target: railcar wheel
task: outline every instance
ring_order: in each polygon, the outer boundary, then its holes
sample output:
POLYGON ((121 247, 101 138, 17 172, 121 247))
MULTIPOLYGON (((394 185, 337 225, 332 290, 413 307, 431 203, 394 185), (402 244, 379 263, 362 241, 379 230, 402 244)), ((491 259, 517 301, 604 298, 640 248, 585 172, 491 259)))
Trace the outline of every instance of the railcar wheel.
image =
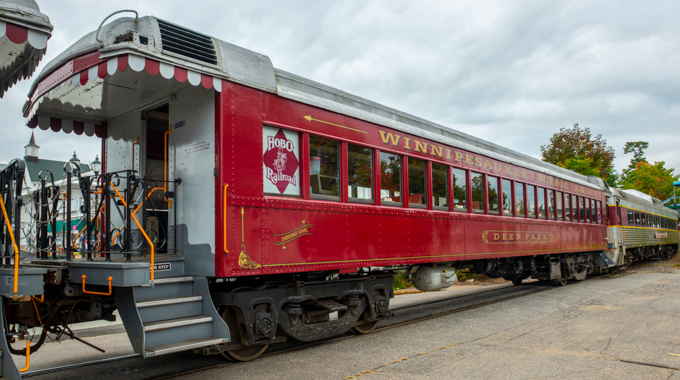
POLYGON ((559 279, 555 280, 555 283, 560 286, 565 286, 567 285, 569 276, 568 271, 564 270, 566 269, 564 267, 561 272, 561 275, 559 279))
POLYGON ((359 320, 355 326, 351 328, 351 331, 356 334, 367 334, 371 332, 376 328, 379 321, 359 322, 359 320))
MULTIPOLYGON (((254 360, 261 356, 270 344, 265 344, 263 345, 254 345, 237 349, 225 350, 223 352, 227 357, 233 360, 242 362, 254 360)), ((236 342, 237 343, 241 342, 241 337, 235 310, 231 307, 224 307, 222 310, 221 315, 223 319, 227 324, 230 330, 231 340, 232 343, 236 342)))
POLYGON ((512 280, 513 285, 518 286, 522 284, 523 280, 523 278, 516 278, 512 280))

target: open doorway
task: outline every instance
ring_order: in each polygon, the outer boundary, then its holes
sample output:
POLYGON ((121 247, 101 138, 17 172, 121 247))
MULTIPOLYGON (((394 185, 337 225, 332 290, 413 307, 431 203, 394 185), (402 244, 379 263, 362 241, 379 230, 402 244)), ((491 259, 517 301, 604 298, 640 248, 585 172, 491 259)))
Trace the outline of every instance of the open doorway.
POLYGON ((147 182, 147 188, 148 200, 146 204, 144 217, 145 221, 145 230, 154 244, 158 253, 167 253, 168 247, 169 198, 167 192, 168 188, 167 183, 168 158, 167 133, 169 129, 169 104, 158 107, 144 112, 144 118, 146 126, 146 138, 144 171, 147 182))

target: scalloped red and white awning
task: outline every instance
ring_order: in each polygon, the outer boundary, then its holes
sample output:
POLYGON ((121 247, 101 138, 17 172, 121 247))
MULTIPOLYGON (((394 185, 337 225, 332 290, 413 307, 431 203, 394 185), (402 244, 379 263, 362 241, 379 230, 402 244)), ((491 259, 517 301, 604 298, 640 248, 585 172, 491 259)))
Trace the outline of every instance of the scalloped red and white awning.
POLYGON ((144 73, 154 76, 160 75, 163 79, 174 80, 180 83, 188 83, 194 86, 201 86, 206 89, 213 89, 218 92, 222 92, 222 78, 199 72, 187 68, 132 54, 126 54, 100 60, 97 52, 68 62, 41 81, 36 87, 25 115, 27 124, 31 128, 50 129, 56 132, 62 130, 68 133, 73 132, 79 135, 83 133, 89 136, 97 135, 99 137, 105 136, 105 125, 104 121, 97 123, 64 119, 59 117, 41 115, 40 106, 44 101, 58 98, 81 87, 85 90, 88 85, 92 86, 93 82, 103 80, 118 73, 128 70, 139 73, 144 73))
POLYGON ((0 70, 0 97, 3 97, 5 91, 22 79, 26 79, 32 75, 41 59, 44 55, 50 34, 44 31, 17 24, 4 20, 0 20, 0 61, 4 62, 0 70))

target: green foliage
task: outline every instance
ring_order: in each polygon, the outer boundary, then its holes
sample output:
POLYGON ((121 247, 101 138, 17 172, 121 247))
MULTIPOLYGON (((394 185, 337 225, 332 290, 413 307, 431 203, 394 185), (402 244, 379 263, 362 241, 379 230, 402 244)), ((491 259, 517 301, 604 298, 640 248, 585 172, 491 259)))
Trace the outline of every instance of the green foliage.
POLYGON ((463 269, 465 270, 457 270, 456 273, 459 282, 464 282, 470 279, 474 279, 478 276, 477 275, 476 273, 472 273, 467 269, 463 269))
POLYGON ((408 277, 407 272, 406 270, 396 271, 394 286, 393 285, 393 290, 398 290, 413 287, 412 283, 408 277))
POLYGON ((651 164, 645 161, 637 162, 634 170, 630 171, 623 181, 622 185, 624 189, 635 189, 651 196, 664 200, 673 195, 673 182, 678 180, 678 175, 674 174, 674 169, 666 169, 664 161, 658 162, 651 164))
POLYGON ((617 178, 613 168, 613 161, 615 157, 615 153, 612 147, 607 145, 607 141, 603 139, 601 133, 593 137, 589 128, 579 128, 577 123, 571 128, 561 128, 559 132, 553 135, 550 141, 550 144, 541 146, 542 158, 545 161, 577 172, 586 175, 595 175, 605 180, 611 185, 615 185, 617 178))

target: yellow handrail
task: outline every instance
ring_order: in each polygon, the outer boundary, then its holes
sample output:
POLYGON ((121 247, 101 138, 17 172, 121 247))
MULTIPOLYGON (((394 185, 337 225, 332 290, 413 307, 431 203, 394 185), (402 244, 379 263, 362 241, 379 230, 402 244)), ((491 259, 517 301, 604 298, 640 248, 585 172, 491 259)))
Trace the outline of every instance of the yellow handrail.
POLYGON ((224 249, 225 255, 229 253, 227 241, 227 196, 228 184, 224 184, 224 201, 223 232, 224 249))
POLYGON ((22 369, 19 369, 19 372, 22 373, 28 371, 28 370, 30 367, 30 352, 31 342, 28 338, 27 340, 26 355, 26 367, 22 369))
MULTIPOLYGON (((150 239, 134 214, 130 214, 141 232, 145 238, 150 247, 150 281, 153 282, 154 280, 154 271, 155 249, 154 245, 150 239)), ((128 206, 124 199, 121 195, 117 188, 116 188, 111 181, 110 184, 114 190, 118 195, 120 197, 121 201, 127 210, 128 206)))
POLYGON ((19 255, 19 250, 15 240, 15 238, 10 219, 8 217, 3 198, 0 194, 0 206, 5 219, 7 221, 8 227, 7 229, 9 233, 13 246, 15 252, 14 271, 14 277, 13 290, 15 300, 18 296, 18 287, 19 265, 20 258, 19 255))
POLYGON ((88 291, 87 292, 85 288, 86 284, 86 275, 82 275, 82 290, 84 294, 99 295, 110 296, 112 293, 112 277, 108 277, 108 283, 109 289, 108 293, 98 292, 88 291))

